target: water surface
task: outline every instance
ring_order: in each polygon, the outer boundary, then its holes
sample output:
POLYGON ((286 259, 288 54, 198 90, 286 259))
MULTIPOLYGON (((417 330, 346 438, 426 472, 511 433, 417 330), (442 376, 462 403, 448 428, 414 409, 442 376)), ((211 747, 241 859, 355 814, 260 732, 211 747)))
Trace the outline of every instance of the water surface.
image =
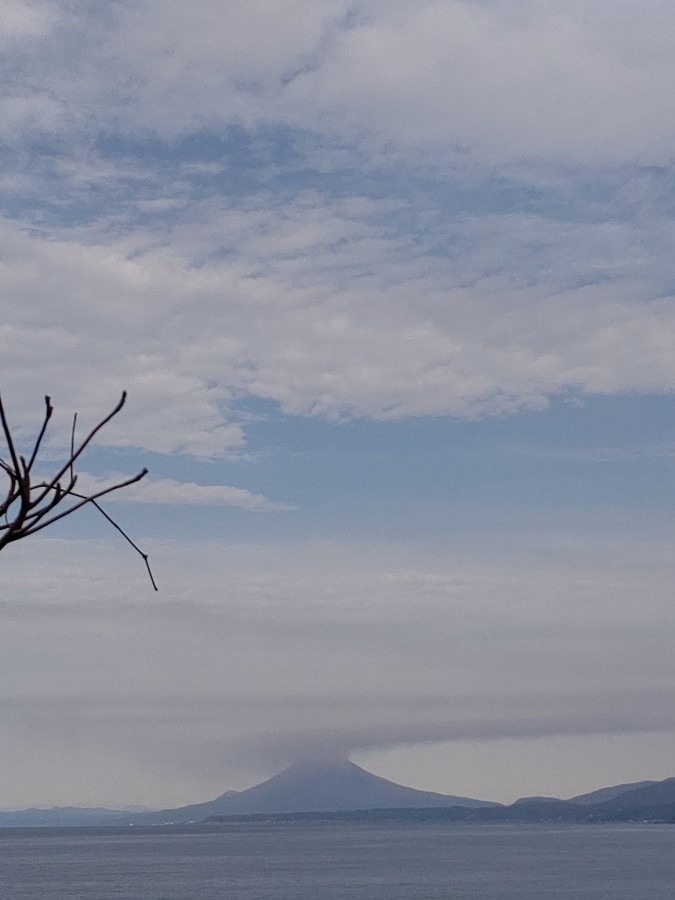
POLYGON ((562 826, 366 825, 313 823, 109 829, 0 829, 0 897, 4 900, 52 900, 59 898, 174 900, 230 898, 240 900, 479 900, 671 900, 675 895, 675 826, 659 825, 562 826))

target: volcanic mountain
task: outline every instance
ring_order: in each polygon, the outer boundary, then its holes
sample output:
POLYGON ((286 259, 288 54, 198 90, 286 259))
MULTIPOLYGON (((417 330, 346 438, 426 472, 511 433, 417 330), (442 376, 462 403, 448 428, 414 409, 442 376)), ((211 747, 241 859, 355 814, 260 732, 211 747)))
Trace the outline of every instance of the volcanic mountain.
POLYGON ((347 761, 336 766, 316 765, 296 765, 260 784, 241 792, 230 791, 211 801, 179 808, 156 811, 69 808, 31 809, 0 812, 0 827, 35 826, 139 825, 217 821, 233 816, 260 815, 278 817, 279 821, 304 815, 332 821, 470 822, 475 823, 503 822, 538 824, 550 822, 591 823, 644 821, 675 823, 675 778, 616 785, 566 800, 549 797, 524 797, 509 806, 465 798, 421 791, 399 785, 370 773, 347 761))
POLYGON ((351 762, 345 761, 335 765, 305 764, 293 765, 266 781, 240 792, 230 791, 209 802, 144 814, 134 819, 140 823, 199 821, 211 816, 226 816, 265 813, 321 812, 381 808, 418 808, 462 806, 475 808, 495 805, 486 801, 422 791, 400 785, 371 773, 351 762))

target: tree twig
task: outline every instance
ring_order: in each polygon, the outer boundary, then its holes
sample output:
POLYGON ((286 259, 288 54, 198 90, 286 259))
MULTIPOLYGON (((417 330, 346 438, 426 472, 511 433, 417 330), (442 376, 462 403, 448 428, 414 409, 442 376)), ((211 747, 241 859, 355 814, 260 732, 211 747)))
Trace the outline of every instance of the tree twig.
POLYGON ((9 454, 9 459, 0 459, 0 469, 8 478, 7 491, 0 504, 0 551, 9 544, 34 534, 88 505, 93 505, 143 558, 153 589, 158 590, 149 562, 149 558, 97 501, 102 497, 140 481, 149 471, 145 468, 135 475, 88 494, 75 491, 78 478, 74 464, 96 436, 123 408, 127 395, 125 390, 116 406, 94 426, 80 443, 76 443, 77 412, 73 417, 70 438, 70 451, 67 459, 50 478, 33 482, 32 471, 37 460, 53 411, 50 397, 46 395, 43 420, 28 457, 19 454, 0 395, 0 426, 9 454), (76 498, 69 505, 69 498, 76 498))

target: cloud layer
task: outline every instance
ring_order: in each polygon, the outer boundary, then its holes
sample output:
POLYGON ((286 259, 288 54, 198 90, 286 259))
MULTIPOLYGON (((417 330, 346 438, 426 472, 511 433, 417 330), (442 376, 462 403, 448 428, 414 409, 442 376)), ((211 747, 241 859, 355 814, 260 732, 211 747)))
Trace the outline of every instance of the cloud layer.
POLYGON ((440 146, 495 161, 542 157, 595 164, 634 161, 668 163, 673 145, 672 101, 675 73, 670 52, 675 28, 671 7, 661 0, 583 3, 535 2, 478 3, 442 0, 426 3, 330 0, 281 0, 273 7, 253 1, 245 6, 200 0, 189 11, 154 0, 115 4, 105 11, 85 4, 14 2, 4 24, 4 40, 19 71, 32 65, 31 89, 20 84, 5 98, 3 119, 8 127, 64 130, 75 122, 79 128, 150 129, 169 137, 232 122, 282 121, 316 129, 410 147, 440 146))
POLYGON ((2 222, 4 303, 2 379, 22 415, 48 386, 89 415, 126 386, 132 395, 126 417, 103 439, 159 452, 213 457, 242 450, 246 434, 237 407, 246 398, 272 400, 290 414, 386 419, 419 416, 477 416, 540 407, 559 393, 665 392, 673 389, 672 218, 667 167, 674 145, 671 109, 675 71, 669 49, 675 18, 666 4, 652 0, 638 10, 633 3, 483 3, 278 2, 273 9, 203 1, 190 11, 149 0, 94 10, 89 4, 13 1, 3 27, 14 80, 3 102, 6 218, 2 222))
POLYGON ((532 537, 525 552, 503 543, 478 549, 468 540, 440 553, 412 545, 300 544, 152 543, 148 548, 163 585, 161 595, 150 595, 135 557, 109 543, 36 540, 30 557, 42 560, 38 570, 26 565, 30 550, 20 546, 3 560, 3 688, 1 700, 8 768, 17 772, 21 764, 12 750, 30 736, 44 746, 58 745, 53 757, 91 771, 100 748, 118 771, 136 772, 126 782, 127 799, 159 804, 225 789, 228 778, 259 777, 294 759, 446 740, 460 743, 568 735, 669 733, 675 730, 673 715, 670 579, 667 544, 612 543, 581 567, 575 541, 566 550, 532 537), (151 770, 164 776, 153 789, 143 785, 151 770), (614 558, 625 561, 618 579, 614 558))
POLYGON ((377 204, 358 198, 337 201, 311 193, 269 210, 261 199, 242 207, 207 204, 166 237, 136 228, 123 237, 85 240, 82 230, 48 239, 4 223, 6 301, 3 321, 3 384, 22 426, 35 418, 31 407, 47 386, 59 404, 63 396, 87 418, 100 414, 102 402, 128 388, 131 398, 123 416, 101 438, 113 444, 132 444, 162 453, 183 452, 208 457, 243 448, 243 425, 236 412, 237 397, 273 400, 291 414, 388 419, 427 415, 475 416, 542 407, 551 394, 574 393, 669 392, 675 382, 675 308, 661 293, 660 274, 621 256, 632 240, 644 242, 648 236, 628 227, 611 234, 578 226, 572 245, 589 229, 591 240, 605 242, 626 270, 594 283, 574 284, 574 273, 531 271, 535 283, 527 284, 507 263, 538 231, 542 257, 552 259, 554 252, 573 252, 568 228, 550 222, 510 217, 466 223, 467 254, 461 259, 439 257, 410 238, 391 233, 377 204), (471 248, 471 232, 479 227, 476 244, 471 248), (494 256, 487 272, 486 252, 494 256))

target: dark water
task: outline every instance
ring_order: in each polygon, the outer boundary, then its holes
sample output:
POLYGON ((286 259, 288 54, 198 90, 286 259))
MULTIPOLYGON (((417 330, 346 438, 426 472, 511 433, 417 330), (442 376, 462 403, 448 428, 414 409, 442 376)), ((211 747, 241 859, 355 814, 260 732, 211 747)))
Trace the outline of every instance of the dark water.
POLYGON ((499 826, 431 825, 399 826, 305 824, 145 829, 0 829, 0 899, 5 900, 57 900, 61 898, 172 900, 231 898, 235 900, 474 900, 557 900, 672 900, 675 896, 675 826, 639 825, 597 826, 499 826))

